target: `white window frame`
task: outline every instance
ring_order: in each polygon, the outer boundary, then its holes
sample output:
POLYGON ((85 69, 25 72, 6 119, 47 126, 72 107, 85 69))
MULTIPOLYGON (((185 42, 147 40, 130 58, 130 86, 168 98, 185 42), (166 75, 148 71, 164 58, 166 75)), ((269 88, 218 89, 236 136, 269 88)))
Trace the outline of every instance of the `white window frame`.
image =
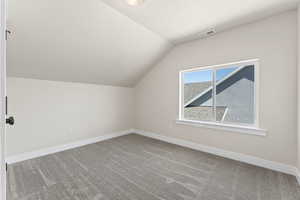
MULTIPOLYGON (((179 74, 179 117, 176 122, 179 124, 189 125, 218 129, 230 131, 246 133, 264 136, 266 135, 266 130, 259 128, 259 59, 252 59, 248 60, 223 64, 208 66, 200 67, 196 67, 189 69, 180 71, 179 74), (199 71, 204 70, 213 70, 213 75, 212 80, 213 84, 213 93, 217 92, 215 91, 215 85, 214 87, 216 76, 216 70, 221 69, 233 67, 232 66, 240 68, 249 65, 254 65, 254 75, 255 79, 254 84, 254 114, 255 118, 254 120, 254 124, 249 124, 227 123, 215 121, 200 121, 184 119, 184 74, 187 72, 199 71)), ((213 101, 215 101, 216 95, 214 93, 213 98, 214 97, 213 101)), ((214 111, 215 113, 215 108, 214 111)))

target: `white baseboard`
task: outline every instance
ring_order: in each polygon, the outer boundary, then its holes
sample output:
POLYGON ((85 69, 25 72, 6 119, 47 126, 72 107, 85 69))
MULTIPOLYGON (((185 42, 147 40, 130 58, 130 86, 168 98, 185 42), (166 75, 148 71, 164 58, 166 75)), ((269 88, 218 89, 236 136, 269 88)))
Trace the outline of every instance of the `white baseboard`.
POLYGON ((246 163, 265 168, 296 176, 297 179, 300 185, 300 174, 295 166, 292 166, 272 161, 267 160, 260 158, 239 153, 228 151, 221 149, 200 144, 191 142, 185 140, 168 137, 160 134, 134 129, 133 132, 144 136, 156 139, 170 143, 193 149, 208 153, 238 161, 246 163))
POLYGON ((35 151, 23 153, 18 155, 10 156, 6 157, 6 162, 9 164, 20 162, 26 160, 43 156, 59 152, 67 150, 86 145, 95 143, 106 140, 125 135, 132 133, 133 129, 123 131, 115 132, 109 134, 105 134, 97 137, 74 142, 62 145, 43 149, 35 151))

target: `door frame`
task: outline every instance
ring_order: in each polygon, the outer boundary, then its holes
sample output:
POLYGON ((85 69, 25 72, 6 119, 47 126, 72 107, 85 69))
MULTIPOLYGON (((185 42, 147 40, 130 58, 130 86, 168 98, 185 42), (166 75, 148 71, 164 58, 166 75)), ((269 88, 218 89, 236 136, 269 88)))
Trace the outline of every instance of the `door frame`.
POLYGON ((6 90, 6 1, 4 0, 0 0, 0 174, 1 172, 0 179, 0 199, 2 200, 6 200, 6 172, 5 151, 6 146, 5 141, 6 115, 5 107, 6 101, 5 102, 6 90))

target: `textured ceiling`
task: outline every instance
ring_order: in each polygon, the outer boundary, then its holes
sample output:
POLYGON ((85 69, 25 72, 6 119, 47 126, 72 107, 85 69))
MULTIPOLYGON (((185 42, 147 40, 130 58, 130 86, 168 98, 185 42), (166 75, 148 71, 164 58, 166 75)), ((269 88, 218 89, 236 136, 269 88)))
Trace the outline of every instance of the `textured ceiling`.
POLYGON ((297 7, 296 6, 299 0, 219 0, 145 0, 144 4, 137 7, 128 6, 125 0, 102 0, 107 4, 123 13, 135 21, 156 32, 173 43, 178 43, 198 38, 200 33, 215 26, 218 32, 228 28, 241 24, 246 23, 297 7))
POLYGON ((119 86, 133 86, 146 70, 163 55, 172 45, 155 33, 138 24, 105 4, 100 0, 8 0, 8 28, 12 33, 9 38, 7 46, 7 70, 9 76, 65 81, 91 83, 112 85, 119 86))

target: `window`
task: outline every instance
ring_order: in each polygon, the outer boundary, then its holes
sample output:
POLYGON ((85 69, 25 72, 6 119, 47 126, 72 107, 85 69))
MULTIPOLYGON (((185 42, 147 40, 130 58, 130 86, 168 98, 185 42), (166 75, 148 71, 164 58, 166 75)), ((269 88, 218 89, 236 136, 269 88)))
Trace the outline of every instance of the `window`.
POLYGON ((258 127, 258 118, 257 91, 258 81, 257 77, 258 65, 258 60, 251 60, 249 61, 245 61, 215 66, 198 68, 186 70, 180 72, 180 113, 179 120, 183 120, 195 122, 211 122, 215 124, 240 126, 247 127, 258 127))

